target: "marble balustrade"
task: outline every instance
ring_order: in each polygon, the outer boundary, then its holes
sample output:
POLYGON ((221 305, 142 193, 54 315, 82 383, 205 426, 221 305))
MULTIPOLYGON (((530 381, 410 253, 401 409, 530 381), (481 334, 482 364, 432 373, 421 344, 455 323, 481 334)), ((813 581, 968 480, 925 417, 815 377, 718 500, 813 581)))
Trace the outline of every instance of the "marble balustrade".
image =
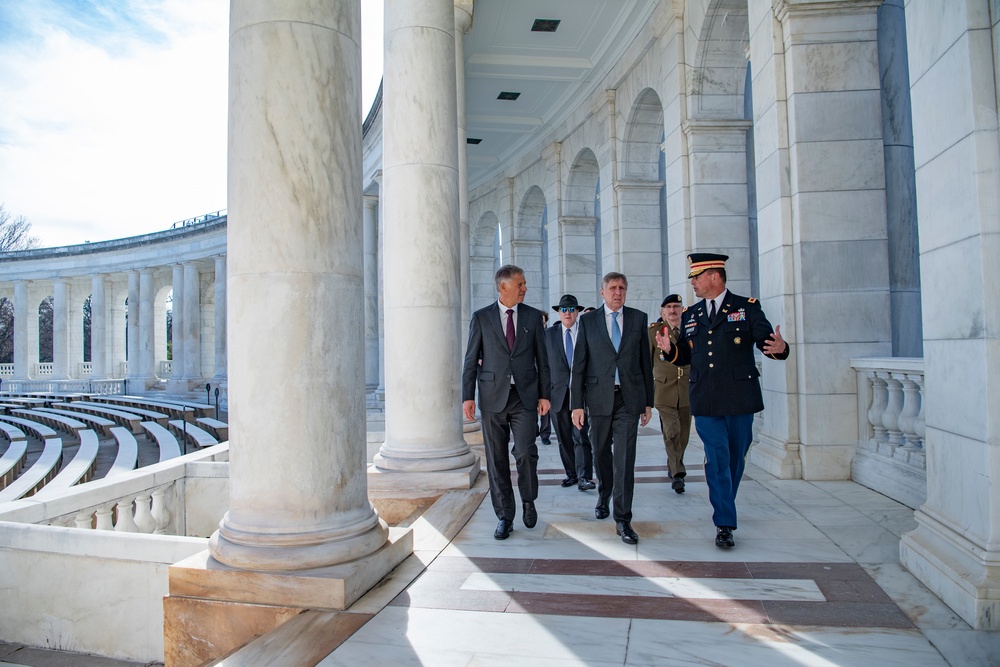
POLYGON ((919 507, 926 499, 926 453, 924 447, 925 426, 924 411, 924 364, 921 358, 898 357, 894 358, 859 358, 850 360, 857 377, 858 419, 858 445, 852 464, 852 479, 913 508, 919 507))

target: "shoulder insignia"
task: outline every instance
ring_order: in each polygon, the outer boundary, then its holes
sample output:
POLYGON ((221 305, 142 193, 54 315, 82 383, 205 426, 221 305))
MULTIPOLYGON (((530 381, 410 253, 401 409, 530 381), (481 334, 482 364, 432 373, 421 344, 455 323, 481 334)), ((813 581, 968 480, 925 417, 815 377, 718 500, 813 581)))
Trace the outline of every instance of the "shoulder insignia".
POLYGON ((659 323, 657 322, 652 322, 654 323, 650 323, 648 328, 653 329, 651 328, 657 327, 659 323))
POLYGON ((684 307, 682 311, 682 313, 686 312, 690 307, 684 307))
POLYGON ((750 298, 748 298, 748 303, 756 303, 757 301, 757 299, 752 297, 750 298))

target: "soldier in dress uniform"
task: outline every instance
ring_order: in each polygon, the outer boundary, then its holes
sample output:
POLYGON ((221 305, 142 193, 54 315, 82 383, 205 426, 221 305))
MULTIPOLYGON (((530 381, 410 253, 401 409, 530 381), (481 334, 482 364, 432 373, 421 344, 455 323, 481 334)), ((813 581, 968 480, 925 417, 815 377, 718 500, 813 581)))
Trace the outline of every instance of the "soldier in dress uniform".
POLYGON ((733 532, 737 526, 735 499, 752 439, 753 415, 764 407, 753 351, 755 345, 770 359, 785 360, 790 352, 788 346, 781 336, 779 327, 772 328, 757 300, 733 294, 726 289, 725 254, 695 253, 689 255, 689 278, 695 294, 703 299, 682 312, 680 335, 675 343, 661 331, 656 334, 657 345, 664 353, 668 361, 680 366, 690 364, 689 395, 697 432, 705 447, 705 471, 717 534, 715 542, 718 547, 729 548, 734 546, 733 532))
POLYGON ((677 494, 684 493, 686 469, 682 460, 689 440, 691 421, 688 383, 690 366, 676 366, 668 361, 664 352, 656 346, 656 334, 661 332, 669 335, 671 341, 675 343, 679 336, 682 308, 682 298, 677 294, 669 294, 660 305, 661 318, 649 326, 648 333, 652 357, 654 384, 654 405, 659 416, 668 464, 668 472, 672 478, 671 487, 677 494))

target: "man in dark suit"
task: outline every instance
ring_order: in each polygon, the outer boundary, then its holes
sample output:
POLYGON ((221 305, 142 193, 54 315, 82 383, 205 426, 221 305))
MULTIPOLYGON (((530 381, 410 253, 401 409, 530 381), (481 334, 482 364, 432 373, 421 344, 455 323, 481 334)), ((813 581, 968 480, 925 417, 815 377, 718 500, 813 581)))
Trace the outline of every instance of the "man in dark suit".
POLYGON ((498 540, 506 539, 512 530, 516 509, 510 474, 508 444, 513 433, 513 453, 518 476, 518 487, 523 506, 522 518, 526 527, 533 528, 538 520, 534 502, 538 492, 536 435, 538 427, 537 416, 549 411, 549 369, 545 347, 541 311, 522 303, 527 289, 523 269, 512 265, 504 265, 496 272, 495 281, 499 296, 499 300, 474 313, 471 319, 469 337, 462 378, 463 411, 467 420, 475 420, 475 396, 478 389, 492 505, 499 520, 494 536, 498 540))
POLYGON ((617 533, 626 544, 637 544, 638 538, 631 526, 637 430, 639 425, 645 426, 650 419, 654 398, 653 375, 646 331, 648 319, 646 313, 624 306, 628 280, 622 273, 610 272, 603 277, 600 293, 604 301, 604 306, 579 317, 580 326, 572 369, 571 400, 573 424, 579 428, 583 427, 584 405, 589 411, 594 460, 598 479, 598 503, 595 509, 595 518, 602 519, 610 515, 608 504, 612 497, 617 533))
POLYGON ((690 364, 689 396, 696 430, 704 445, 706 462, 705 471, 717 534, 715 542, 718 547, 731 549, 735 544, 732 533, 738 527, 735 499, 753 437, 752 429, 754 414, 764 408, 753 350, 755 346, 770 359, 785 360, 790 350, 781 336, 779 327, 772 328, 756 299, 735 295, 726 289, 725 262, 729 256, 707 253, 689 254, 689 276, 695 295, 704 299, 682 312, 680 335, 674 344, 664 331, 657 333, 656 342, 668 361, 680 366, 690 364))
POLYGON ((559 304, 552 307, 559 315, 560 321, 546 330, 545 335, 551 382, 550 393, 550 415, 552 415, 559 444, 559 453, 567 477, 562 482, 563 487, 577 486, 581 492, 596 488, 591 480, 593 465, 589 441, 585 441, 584 436, 587 426, 585 421, 583 429, 577 429, 572 422, 570 406, 570 395, 571 366, 578 335, 578 317, 582 308, 574 295, 566 294, 561 297, 559 304))

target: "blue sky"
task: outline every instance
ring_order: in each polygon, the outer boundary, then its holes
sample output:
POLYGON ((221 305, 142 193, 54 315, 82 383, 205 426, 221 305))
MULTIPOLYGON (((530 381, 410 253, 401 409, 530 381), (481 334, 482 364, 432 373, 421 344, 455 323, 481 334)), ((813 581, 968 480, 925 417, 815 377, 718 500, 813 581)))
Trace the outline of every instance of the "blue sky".
MULTIPOLYGON (((0 202, 11 215, 24 215, 45 247, 113 239, 167 229, 172 222, 226 208, 226 151, 229 0, 0 0, 0 202)), ((382 0, 362 0, 363 106, 366 113, 376 92, 381 74, 382 0)))

